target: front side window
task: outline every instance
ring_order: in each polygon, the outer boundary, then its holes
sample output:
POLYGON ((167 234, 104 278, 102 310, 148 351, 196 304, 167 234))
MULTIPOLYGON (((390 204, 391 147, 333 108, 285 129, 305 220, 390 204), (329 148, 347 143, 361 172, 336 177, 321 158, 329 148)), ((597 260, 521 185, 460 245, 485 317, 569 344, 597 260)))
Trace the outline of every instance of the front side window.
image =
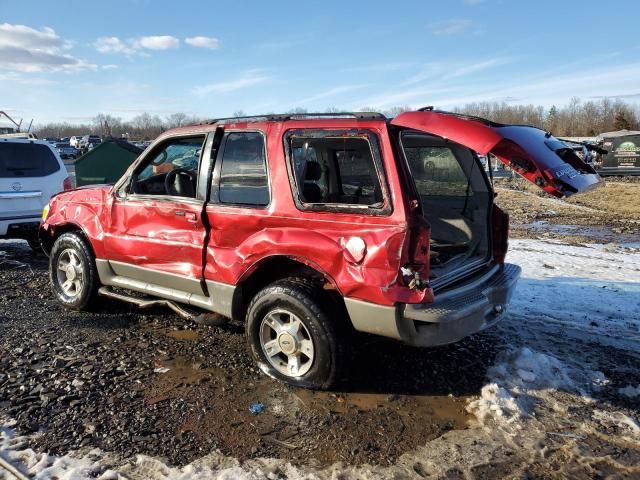
POLYGON ((134 178, 132 187, 133 193, 151 195, 164 195, 196 198, 199 161, 204 142, 204 135, 192 137, 171 139, 167 141, 158 149, 145 159, 134 178))
POLYGON ((300 202, 306 206, 323 205, 382 208, 384 204, 384 196, 369 136, 338 135, 334 136, 323 134, 315 135, 293 134, 288 137, 291 160, 300 202))
POLYGON ((219 186, 219 199, 221 203, 244 205, 263 206, 268 205, 270 199, 267 172, 264 136, 258 132, 230 132, 225 138, 223 147, 219 186))

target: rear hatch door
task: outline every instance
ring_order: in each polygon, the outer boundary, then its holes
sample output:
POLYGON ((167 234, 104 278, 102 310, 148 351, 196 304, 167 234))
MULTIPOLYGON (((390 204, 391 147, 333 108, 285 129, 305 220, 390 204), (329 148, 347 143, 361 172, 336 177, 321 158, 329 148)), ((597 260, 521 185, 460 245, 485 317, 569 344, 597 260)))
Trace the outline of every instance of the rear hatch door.
POLYGON ((56 174, 61 170, 60 163, 50 148, 43 144, 26 141, 0 141, 0 221, 21 220, 31 218, 39 218, 44 206, 52 195, 62 189, 56 174))
POLYGON ((479 118, 449 113, 428 110, 402 113, 391 121, 392 125, 417 130, 441 137, 467 147, 482 155, 492 154, 524 178, 556 197, 564 197, 589 190, 603 184, 603 180, 591 166, 581 160, 570 147, 548 133, 534 127, 518 125, 502 125, 479 118))

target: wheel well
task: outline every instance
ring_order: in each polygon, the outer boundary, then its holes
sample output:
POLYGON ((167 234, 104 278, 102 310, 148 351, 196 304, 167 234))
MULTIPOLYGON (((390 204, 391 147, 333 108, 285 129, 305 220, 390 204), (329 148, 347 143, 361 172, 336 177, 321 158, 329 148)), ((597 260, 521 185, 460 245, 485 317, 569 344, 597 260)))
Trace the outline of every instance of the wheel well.
POLYGON ((232 305, 232 315, 235 320, 245 321, 247 307, 252 298, 262 289, 273 282, 286 278, 294 277, 310 279, 318 284, 318 288, 323 288, 334 300, 337 304, 346 311, 343 298, 332 280, 319 271, 310 266, 292 258, 283 256, 275 256, 262 261, 248 277, 240 282, 235 290, 232 305))
POLYGON ((40 239, 43 249, 48 256, 56 240, 63 234, 72 232, 77 233, 85 239, 90 250, 95 256, 95 252, 93 251, 93 247, 82 229, 77 225, 70 223, 58 226, 50 232, 48 232, 41 230, 40 239))

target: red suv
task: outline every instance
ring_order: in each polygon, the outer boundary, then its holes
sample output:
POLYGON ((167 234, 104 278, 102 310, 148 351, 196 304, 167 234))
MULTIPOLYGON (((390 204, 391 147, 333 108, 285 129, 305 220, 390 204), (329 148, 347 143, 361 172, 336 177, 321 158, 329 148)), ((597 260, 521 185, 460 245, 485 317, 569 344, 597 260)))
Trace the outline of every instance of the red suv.
POLYGON ((312 388, 330 388, 339 376, 351 329, 392 338, 420 347, 452 343, 495 324, 503 315, 521 268, 505 263, 509 217, 495 205, 493 187, 477 156, 491 154, 543 189, 559 198, 592 188, 603 182, 592 167, 582 162, 571 148, 543 131, 532 127, 497 124, 477 118, 426 109, 402 114, 390 120, 377 113, 282 115, 217 120, 165 132, 144 152, 115 185, 84 188, 54 196, 44 213, 40 241, 50 257, 50 277, 55 295, 64 306, 77 310, 87 308, 99 294, 144 304, 139 294, 162 299, 181 312, 176 302, 245 322, 247 340, 261 370, 277 379, 312 388))

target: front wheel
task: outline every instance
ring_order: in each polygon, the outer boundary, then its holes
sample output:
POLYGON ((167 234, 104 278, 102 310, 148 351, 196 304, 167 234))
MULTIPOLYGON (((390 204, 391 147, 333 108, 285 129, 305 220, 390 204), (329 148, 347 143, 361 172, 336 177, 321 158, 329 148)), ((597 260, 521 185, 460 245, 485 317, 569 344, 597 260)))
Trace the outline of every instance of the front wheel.
POLYGON ((345 346, 345 337, 340 331, 344 321, 337 313, 339 309, 333 308, 333 302, 321 288, 304 279, 287 279, 273 283, 262 290, 252 299, 247 312, 247 337, 250 348, 261 369, 269 376, 293 385, 315 389, 327 389, 335 385, 344 368, 345 346))
POLYGON ((56 240, 51 250, 49 270, 51 282, 55 296, 65 307, 75 310, 83 310, 88 308, 95 300, 99 286, 99 281, 93 253, 85 239, 77 233, 65 233, 56 240))

